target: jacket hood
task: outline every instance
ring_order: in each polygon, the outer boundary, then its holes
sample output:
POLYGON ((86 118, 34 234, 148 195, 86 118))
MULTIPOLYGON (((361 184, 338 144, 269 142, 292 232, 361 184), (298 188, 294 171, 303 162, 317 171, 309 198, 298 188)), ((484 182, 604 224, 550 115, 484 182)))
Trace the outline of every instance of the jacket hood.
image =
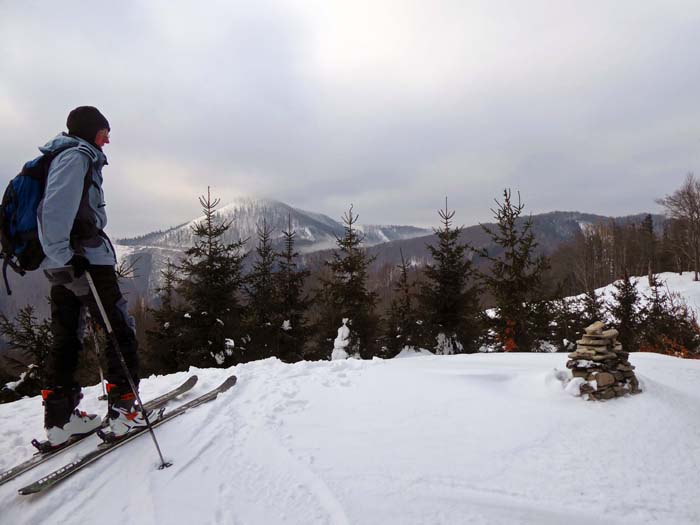
POLYGON ((104 153, 88 142, 78 137, 73 136, 66 133, 60 133, 44 145, 39 147, 40 152, 44 154, 51 153, 67 147, 76 147, 88 155, 92 159, 93 163, 102 164, 107 164, 107 159, 104 153))

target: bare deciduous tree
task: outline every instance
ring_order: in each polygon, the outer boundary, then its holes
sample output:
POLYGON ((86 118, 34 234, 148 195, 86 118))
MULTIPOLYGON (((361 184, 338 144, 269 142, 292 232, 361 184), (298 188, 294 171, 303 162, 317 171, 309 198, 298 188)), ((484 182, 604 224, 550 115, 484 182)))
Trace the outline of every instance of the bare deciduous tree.
POLYGON ((684 242, 679 243, 678 250, 687 250, 692 263, 695 281, 699 281, 700 269, 700 181, 696 179, 693 173, 689 173, 681 187, 673 193, 656 201, 664 207, 667 215, 673 221, 677 221, 678 225, 682 227, 684 242))

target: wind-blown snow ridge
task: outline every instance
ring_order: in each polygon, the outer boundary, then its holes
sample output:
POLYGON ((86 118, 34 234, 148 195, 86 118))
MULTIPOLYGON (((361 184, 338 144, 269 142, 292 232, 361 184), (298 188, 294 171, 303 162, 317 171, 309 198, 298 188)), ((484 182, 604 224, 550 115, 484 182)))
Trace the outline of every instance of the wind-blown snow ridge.
MULTIPOLYGON (((95 445, 96 437, 0 489, 2 523, 122 524, 261 523, 380 523, 384 524, 463 523, 575 524, 604 523, 697 523, 700 515, 697 497, 700 424, 700 363, 647 353, 630 356, 645 389, 642 395, 594 404, 568 395, 564 388, 566 354, 504 354, 412 357, 394 360, 301 362, 289 366, 273 358, 226 369, 196 369, 200 383, 178 403, 213 387, 234 371, 239 377, 238 385, 215 401, 161 427, 157 433, 166 457, 175 465, 159 472, 152 442, 145 436, 98 462, 41 497, 21 498, 15 489, 95 445)), ((41 399, 35 398, 0 406, 0 469, 31 455, 29 439, 42 433, 41 399)), ((183 381, 185 373, 142 380, 142 393, 147 399, 183 381)), ((104 413, 97 386, 85 390, 85 408, 104 413)))

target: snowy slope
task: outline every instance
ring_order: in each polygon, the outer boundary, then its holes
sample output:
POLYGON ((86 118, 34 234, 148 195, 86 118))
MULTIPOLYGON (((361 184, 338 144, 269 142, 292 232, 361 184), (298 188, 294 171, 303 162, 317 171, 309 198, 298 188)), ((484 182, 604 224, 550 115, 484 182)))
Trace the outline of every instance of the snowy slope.
MULTIPOLYGON (((679 294, 700 320, 700 282, 693 281, 693 272, 685 272, 680 276, 678 273, 666 272, 657 275, 657 277, 667 291, 679 294)), ((649 295, 650 291, 647 277, 634 277, 637 289, 642 297, 649 295)), ((596 290, 597 293, 602 295, 603 300, 609 303, 613 301, 614 285, 612 284, 596 290)))
MULTIPOLYGON (((565 354, 426 356, 391 360, 282 363, 273 359, 236 366, 240 384, 216 401, 158 429, 163 450, 175 466, 158 472, 152 443, 146 436, 98 462, 41 497, 19 497, 15 489, 92 447, 97 438, 0 488, 0 523, 23 523, 174 524, 378 523, 385 524, 524 523, 539 524, 642 523, 687 524, 700 522, 697 491, 700 475, 700 362, 641 353, 630 356, 645 389, 642 395, 599 404, 566 395, 554 369, 565 370, 565 354)), ((30 439, 42 432, 40 399, 34 398, 0 406, 0 469, 31 455, 30 439)), ((147 398, 180 382, 186 374, 144 379, 142 390, 147 398)), ((219 383, 231 370, 195 370, 201 383, 180 402, 219 383)), ((96 387, 87 389, 84 403, 88 409, 103 411, 96 387)))

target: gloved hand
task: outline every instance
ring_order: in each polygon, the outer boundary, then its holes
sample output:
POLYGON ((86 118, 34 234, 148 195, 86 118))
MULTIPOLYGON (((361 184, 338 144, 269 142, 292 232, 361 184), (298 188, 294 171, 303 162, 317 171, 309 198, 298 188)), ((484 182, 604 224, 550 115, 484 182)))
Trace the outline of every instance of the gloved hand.
POLYGON ((90 263, 88 259, 82 255, 75 254, 68 263, 73 269, 74 276, 76 279, 81 277, 84 275, 85 271, 89 269, 90 263))

